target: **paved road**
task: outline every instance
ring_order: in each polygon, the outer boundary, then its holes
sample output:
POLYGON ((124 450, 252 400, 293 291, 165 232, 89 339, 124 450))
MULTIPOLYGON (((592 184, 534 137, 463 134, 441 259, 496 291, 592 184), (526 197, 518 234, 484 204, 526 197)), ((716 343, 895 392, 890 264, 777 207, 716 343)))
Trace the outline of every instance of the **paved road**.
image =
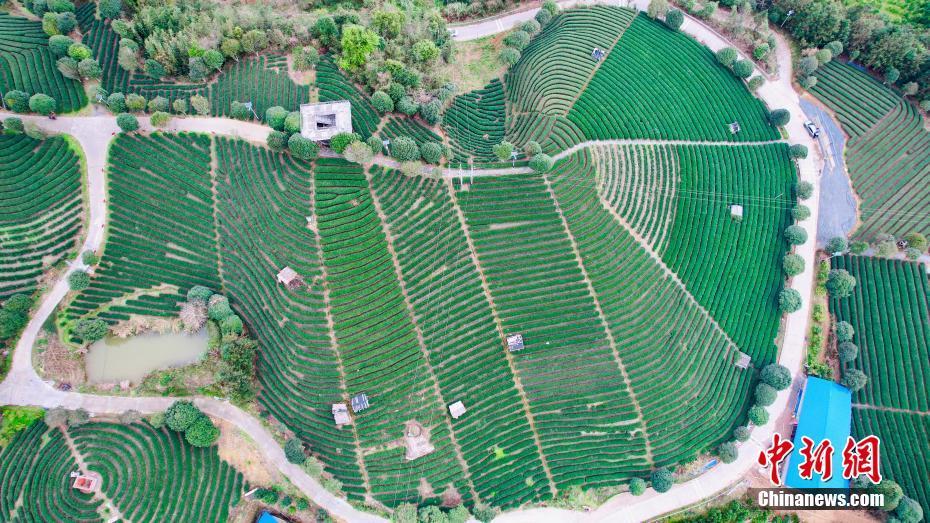
POLYGON ((824 168, 821 177, 821 194, 820 198, 821 214, 816 237, 818 246, 823 246, 832 238, 839 236, 847 237, 857 224, 857 204, 846 168, 844 156, 845 142, 845 135, 839 126, 827 112, 814 103, 802 98, 800 105, 809 118, 823 130, 819 140, 822 150, 826 151, 824 168))
MULTIPOLYGON (((773 432, 776 420, 789 406, 789 391, 781 391, 771 409, 770 423, 753 429, 750 441, 740 446, 738 459, 729 465, 721 464, 696 479, 677 484, 663 495, 652 491, 640 497, 622 494, 615 496, 593 512, 585 513, 549 508, 532 509, 505 513, 497 519, 504 522, 631 521, 647 520, 698 502, 724 490, 737 481, 754 465, 757 453, 773 432)), ((45 296, 17 344, 10 373, 0 387, 0 404, 35 405, 46 407, 84 408, 95 413, 118 413, 128 410, 147 412, 162 410, 172 402, 172 398, 136 398, 97 396, 57 391, 39 379, 32 366, 32 347, 39 330, 67 292, 67 275, 77 267, 71 267, 45 296)), ((84 250, 97 250, 102 243, 106 214, 104 164, 106 147, 115 130, 115 118, 108 116, 62 117, 55 121, 27 116, 47 130, 72 134, 84 148, 87 156, 91 215, 89 233, 84 245, 84 250)), ((284 474, 308 496, 335 516, 351 521, 384 521, 378 517, 356 510, 344 500, 329 493, 318 482, 284 459, 283 451, 257 420, 233 406, 215 399, 199 398, 195 401, 207 414, 227 420, 243 430, 256 441, 261 452, 284 474)), ((791 56, 785 40, 778 41, 779 80, 767 80, 758 94, 771 108, 786 108, 793 114, 787 130, 793 142, 807 145, 812 155, 798 162, 801 179, 812 183, 815 189, 809 204, 813 215, 801 224, 811 238, 815 236, 819 211, 819 158, 816 146, 803 129, 804 114, 791 84, 791 56)), ((805 261, 805 271, 791 280, 791 285, 806 298, 800 310, 788 315, 779 360, 797 378, 802 375, 801 364, 813 285, 814 243, 810 242, 796 249, 805 261)), ((203 132, 237 136, 263 144, 270 129, 257 124, 219 118, 175 118, 166 130, 203 132)), ((681 29, 715 51, 727 45, 719 34, 693 18, 687 17, 681 29)), ((460 28, 459 37, 491 30, 487 22, 480 22, 472 28, 460 28)), ((513 23, 533 17, 532 10, 514 15, 513 23)), ((499 169, 498 174, 527 172, 523 169, 499 169)), ((142 118, 142 130, 153 130, 147 120, 142 118)), ((636 0, 637 7, 644 10, 648 0, 636 0)), ((461 171, 447 169, 457 176, 461 171)))

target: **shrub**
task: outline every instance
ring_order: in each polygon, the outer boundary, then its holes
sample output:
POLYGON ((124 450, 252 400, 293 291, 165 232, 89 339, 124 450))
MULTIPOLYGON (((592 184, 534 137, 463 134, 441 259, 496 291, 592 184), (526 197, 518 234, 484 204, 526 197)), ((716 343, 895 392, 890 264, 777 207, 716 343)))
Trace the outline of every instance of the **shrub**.
POLYGON ((924 516, 923 510, 919 503, 910 497, 903 497, 899 502, 895 511, 895 514, 902 523, 917 523, 923 520, 924 516))
POLYGON ((225 61, 225 57, 218 51, 214 49, 210 49, 205 52, 202 58, 205 65, 211 69, 217 71, 221 69, 225 61))
POLYGON ((785 109, 777 109, 769 112, 769 122, 774 126, 783 127, 789 123, 791 115, 789 111, 785 109))
POLYGON ((858 347, 850 341, 845 341, 838 344, 838 354, 839 360, 843 363, 849 363, 855 360, 858 354, 858 347))
POLYGON ((371 148, 367 143, 359 141, 350 143, 344 150, 344 158, 348 161, 362 165, 369 163, 373 158, 374 154, 371 148))
POLYGON ((153 59, 147 59, 144 63, 144 69, 147 76, 154 79, 158 80, 162 78, 166 75, 166 71, 163 65, 159 62, 153 59))
POLYGON ((665 17, 665 21, 666 25, 672 29, 677 31, 682 25, 684 21, 684 15, 680 10, 676 9, 671 9, 666 13, 665 17))
POLYGON ((172 108, 175 113, 183 115, 187 113, 188 109, 188 104, 186 100, 180 98, 172 101, 172 108))
POLYGON ((500 61, 507 66, 511 66, 515 64, 520 60, 521 54, 518 50, 511 47, 506 47, 500 52, 499 57, 500 61))
POLYGON ((171 115, 163 111, 157 111, 153 113, 151 118, 152 124, 156 127, 166 127, 171 119, 171 115))
POLYGON ((758 406, 754 406, 749 409, 748 415, 749 421, 755 426, 762 426, 766 424, 769 419, 769 415, 767 411, 762 407, 758 406))
POLYGON ((111 19, 119 17, 122 7, 122 0, 99 0, 97 6, 98 13, 101 18, 107 19, 111 19))
POLYGON ((191 402, 186 400, 179 400, 172 404, 165 412, 165 424, 170 429, 179 432, 184 432, 194 424, 203 413, 191 402))
POLYGON ((413 100, 413 98, 408 96, 404 96, 397 102, 396 107, 397 111, 408 116, 412 116, 416 114, 419 109, 419 104, 413 100))
POLYGON ((528 45, 531 38, 529 33, 522 30, 518 30, 511 33, 504 38, 503 42, 505 45, 521 51, 528 45))
POLYGON ((279 131, 284 131, 284 122, 288 114, 288 113, 282 106, 272 106, 267 109, 265 113, 265 123, 273 129, 279 131))
POLYGON ((421 104, 419 108, 420 116, 431 126, 437 125, 441 120, 441 114, 442 104, 438 99, 434 99, 424 104, 421 104))
POLYGON ((415 42, 411 49, 411 55, 414 61, 422 63, 427 63, 432 62, 438 58, 439 54, 439 49, 433 41, 429 40, 421 40, 416 42, 415 42))
POLYGON ((390 146, 392 155, 395 158, 400 161, 413 161, 420 160, 421 156, 419 148, 414 140, 404 135, 393 140, 390 146))
POLYGON ((43 115, 48 115, 56 111, 57 105, 56 101, 51 97, 41 93, 33 94, 29 99, 28 104, 29 109, 34 112, 43 115))
POLYGON ((785 367, 776 363, 771 363, 763 368, 760 374, 760 379, 763 383, 767 384, 778 391, 785 390, 790 386, 791 380, 791 375, 789 370, 785 367))
POLYGON ((738 450, 736 444, 733 442, 725 442, 718 447, 717 454, 722 462, 726 464, 733 463, 738 457, 738 450))
POLYGON ((845 321, 841 321, 836 324, 835 329, 837 340, 841 342, 852 341, 855 333, 853 326, 849 323, 845 321))
POLYGON ((856 392, 864 387, 868 382, 868 377, 861 371, 857 369, 846 369, 844 373, 841 384, 852 392, 856 392))
POLYGON ((299 133, 301 128, 301 116, 299 112, 295 111, 289 113, 286 117, 284 121, 284 131, 287 133, 299 133))
POLYGON ((552 167, 554 162, 552 158, 548 155, 540 153, 532 157, 529 163, 530 168, 535 172, 541 173, 544 172, 548 172, 552 167))
POLYGON ((72 12, 66 12, 60 13, 55 17, 55 25, 59 33, 66 34, 71 33, 77 25, 76 15, 72 12))
POLYGON ((786 228, 784 232, 784 235, 789 244, 794 245, 803 245, 807 240, 807 233, 805 229, 797 225, 793 225, 786 228))
POLYGON ((496 157, 501 161, 506 161, 511 159, 512 152, 514 151, 514 146, 511 142, 503 141, 492 147, 492 150, 496 157))
POLYGON ((848 248, 848 244, 846 238, 842 237, 834 237, 827 242, 825 246, 825 252, 832 254, 837 254, 845 252, 848 248))
POLYGON ((558 13, 560 9, 557 3, 553 0, 544 0, 541 6, 541 10, 547 11, 550 15, 554 16, 558 13))
POLYGON ((891 67, 885 70, 885 83, 890 84, 895 84, 900 77, 900 71, 893 67, 891 67))
POLYGON ((50 50, 55 57, 62 57, 66 56, 71 45, 75 43, 70 37, 63 35, 52 35, 47 42, 50 50))
POLYGON ((862 241, 854 241, 850 243, 850 253, 857 255, 860 255, 867 251, 869 247, 869 243, 862 241))
POLYGON ((849 272, 844 269, 834 269, 829 272, 826 287, 831 297, 840 298, 844 298, 849 296, 853 290, 856 284, 856 279, 849 272))
POLYGON ((146 99, 142 96, 134 93, 126 95, 125 99, 126 107, 127 111, 134 112, 141 112, 145 110, 147 103, 146 99))
POLYGON ((716 57, 718 62, 722 65, 728 68, 734 65, 738 57, 737 51, 733 48, 729 47, 724 47, 716 52, 716 57))
POLYGON ((671 489, 674 483, 674 478, 672 474, 668 469, 663 467, 652 472, 651 481, 653 489, 660 493, 664 493, 671 489))
POLYGON ((889 236, 876 242, 873 247, 875 256, 882 257, 889 257, 898 252, 897 245, 893 237, 889 236))
POLYGON ((210 297, 214 294, 212 290, 204 286, 200 285, 195 285, 188 291, 187 296, 187 300, 193 302, 201 302, 206 304, 210 297))
POLYGON ((239 316, 233 313, 221 320, 220 324, 221 332, 224 336, 241 335, 244 327, 243 322, 239 316))
POLYGON ((795 276, 804 271, 804 260, 800 255, 789 253, 784 256, 783 261, 783 269, 788 277, 795 276))
POLYGON ((206 98, 200 95, 195 95, 190 97, 190 105, 198 115, 204 116, 209 114, 211 109, 210 101, 206 98))
POLYGON ((926 251, 928 247, 928 241, 926 237, 922 234, 918 232, 910 232, 904 236, 904 240, 907 242, 908 247, 916 249, 919 251, 926 251))
POLYGON ((316 158, 319 153, 319 146, 311 140, 306 138, 299 134, 293 134, 288 139, 288 149, 292 156, 306 160, 310 160, 316 158))
POLYGON ((18 113, 26 113, 29 109, 29 97, 28 93, 18 90, 10 90, 4 96, 4 101, 7 107, 12 111, 18 113))
POLYGON ((792 215, 795 221, 803 221, 810 217, 811 213, 810 209, 807 206, 799 204, 792 209, 792 215))
POLYGON ((903 490, 899 484, 889 479, 883 479, 879 484, 871 486, 870 490, 884 495, 884 503, 881 508, 887 512, 893 511, 897 508, 904 496, 903 490))
POLYGON ((232 101, 230 107, 230 111, 229 116, 234 119, 241 120, 247 120, 251 117, 251 113, 245 104, 237 101, 232 101))
POLYGON ((162 112, 167 112, 169 109, 169 102, 167 98, 160 96, 156 96, 149 101, 147 106, 149 113, 162 112))
POLYGON ((772 405, 777 397, 777 392, 774 387, 765 382, 757 384, 755 391, 755 404, 764 407, 772 405))
POLYGON ((280 151, 284 149, 288 139, 287 134, 281 131, 271 131, 267 138, 267 145, 272 149, 276 151, 280 151))
POLYGON ((752 62, 745 60, 737 60, 733 65, 732 69, 734 74, 738 77, 743 79, 747 79, 752 75, 754 68, 752 62))
POLYGON ((544 27, 550 23, 553 16, 548 10, 542 9, 538 11, 534 17, 535 21, 539 23, 541 27, 544 27))
POLYGON ((66 56, 59 58, 56 62, 56 66, 61 75, 70 79, 77 80, 80 78, 80 74, 78 70, 78 63, 72 58, 66 56))
POLYGON ((366 144, 371 148, 372 154, 380 154, 383 150, 383 144, 382 140, 375 136, 371 136, 366 140, 366 144))
POLYGON ((342 133, 338 133, 330 139, 330 149, 337 153, 342 154, 348 145, 354 142, 360 141, 361 137, 356 133, 348 133, 344 132, 342 133))
POLYGON ((213 445, 218 439, 220 435, 220 431, 212 422, 209 417, 201 413, 193 423, 188 428, 185 432, 185 438, 192 446, 199 447, 207 447, 213 445))
POLYGON ((634 478, 630 481, 629 488, 630 493, 634 496, 639 496, 643 494, 647 488, 646 483, 643 479, 639 478, 634 478))
POLYGON ((433 142, 427 142, 422 145, 420 150, 423 160, 428 163, 433 164, 438 164, 442 158, 443 152, 443 148, 439 143, 433 142))
POLYGON ((802 181, 795 186, 795 190, 796 196, 799 200, 806 200, 810 198, 812 194, 813 190, 813 186, 810 182, 802 181))
POLYGON ((819 68, 820 64, 815 56, 808 56, 801 58, 798 62, 797 73, 799 77, 806 77, 810 76, 819 68))
POLYGON ((221 321, 234 313, 230 306, 227 298, 221 295, 215 294, 208 300, 208 317, 214 321, 221 321))
POLYGON ((284 445, 284 452, 286 457, 289 462, 299 465, 304 463, 307 458, 304 449, 303 443, 298 438, 289 438, 284 445))
POLYGON ((7 131, 18 133, 23 133, 24 127, 22 119, 15 117, 7 117, 3 122, 3 128, 7 131))
POLYGON ((534 19, 532 19, 524 22, 520 25, 520 29, 531 35, 532 35, 540 31, 541 27, 540 23, 534 19))
POLYGON ((763 42, 758 44, 754 46, 752 53, 754 59, 758 61, 763 60, 767 56, 770 51, 770 48, 768 44, 763 42))
POLYGON ((384 91, 376 91, 371 98, 371 102, 373 106, 380 114, 384 114, 388 112, 392 112, 394 109, 394 102, 390 96, 384 91))
POLYGON ((139 122, 135 116, 129 113, 120 113, 116 118, 117 124, 123 132, 132 132, 138 130, 139 126, 139 122))
POLYGON ((740 426, 733 430, 733 435, 736 440, 740 442, 744 442, 749 440, 751 432, 747 426, 740 426))
POLYGON ((424 174, 423 164, 418 161, 406 161, 401 163, 400 170, 402 174, 408 177, 418 177, 424 174))
POLYGON ((524 152, 527 157, 531 157, 540 154, 542 151, 541 145, 535 141, 528 141, 523 148, 524 152))
POLYGON ((913 248, 908 247, 904 250, 906 259, 913 261, 917 261, 923 253, 923 251, 913 248))
POLYGON ((754 76, 749 79, 748 84, 748 88, 751 92, 755 93, 763 84, 764 86, 765 79, 761 76, 754 76))
POLYGON ((69 286, 71 290, 80 291, 87 289, 90 284, 90 277, 88 272, 78 270, 71 273, 68 278, 69 286))
POLYGON ((99 257, 91 250, 86 250, 81 255, 81 260, 83 264, 90 266, 96 265, 99 261, 99 257))

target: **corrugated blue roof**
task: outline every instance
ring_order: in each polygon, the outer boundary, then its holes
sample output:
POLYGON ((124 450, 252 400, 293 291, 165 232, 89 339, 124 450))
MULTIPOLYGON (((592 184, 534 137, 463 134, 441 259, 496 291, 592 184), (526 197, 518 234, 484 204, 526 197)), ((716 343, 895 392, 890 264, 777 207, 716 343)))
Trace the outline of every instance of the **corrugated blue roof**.
POLYGON ((811 376, 807 381, 804 389, 797 430, 793 439, 794 449, 788 460, 785 475, 785 485, 794 488, 849 488, 849 480, 842 478, 842 451, 851 432, 851 392, 846 388, 833 382, 811 376), (833 445, 833 477, 825 483, 815 471, 811 480, 805 480, 800 477, 798 466, 804 461, 799 449, 803 446, 801 436, 806 436, 814 441, 815 448, 823 439, 828 439, 833 445))
POLYGON ((283 521, 269 512, 263 511, 260 516, 255 523, 279 523, 283 521))

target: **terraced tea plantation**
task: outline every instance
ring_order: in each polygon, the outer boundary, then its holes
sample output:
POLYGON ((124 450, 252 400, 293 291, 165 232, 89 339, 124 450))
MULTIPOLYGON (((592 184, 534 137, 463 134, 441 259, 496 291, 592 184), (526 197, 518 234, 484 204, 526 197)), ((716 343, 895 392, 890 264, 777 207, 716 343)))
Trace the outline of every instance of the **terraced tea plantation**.
POLYGON ((930 492, 926 480, 930 467, 930 398, 930 318, 927 313, 930 302, 930 287, 924 265, 910 262, 853 256, 833 257, 833 267, 848 270, 858 281, 850 298, 831 300, 831 311, 839 321, 848 321, 856 329, 853 341, 858 347, 858 355, 851 366, 862 371, 869 377, 868 384, 854 395, 854 432, 859 435, 877 434, 882 442, 882 473, 902 485, 906 494, 919 502, 926 511, 930 506, 930 492))
POLYGON ((816 70, 817 84, 811 91, 836 114, 844 130, 849 136, 846 146, 846 164, 855 190, 860 200, 859 213, 862 223, 854 233, 854 238, 871 241, 881 232, 901 236, 913 231, 930 235, 930 133, 924 127, 922 118, 915 107, 868 75, 850 66, 833 61, 816 70))
POLYGON ((64 138, 54 138, 38 141, 23 135, 0 135, 0 301, 13 294, 20 293, 31 294, 36 288, 43 273, 63 260, 66 256, 75 254, 80 245, 85 210, 82 196, 80 159, 64 138))
MULTIPOLYGON (((796 174, 787 146, 767 124, 762 105, 699 45, 625 9, 601 6, 563 13, 535 38, 506 77, 453 99, 440 130, 395 114, 380 116, 365 95, 324 56, 315 74, 320 100, 351 100, 354 130, 363 136, 443 142, 451 147, 453 163, 494 164, 492 146, 506 138, 522 149, 532 139, 552 154, 597 137, 653 139, 639 144, 589 144, 565 155, 549 173, 433 179, 409 176, 378 166, 367 169, 333 157, 304 162, 245 141, 202 135, 119 136, 111 146, 109 176, 111 226, 101 266, 89 287, 68 305, 65 318, 102 317, 112 324, 134 314, 175 316, 186 291, 197 283, 225 293, 260 343, 258 404, 265 417, 303 440, 349 497, 394 507, 403 502, 436 503, 446 496, 508 508, 549 499, 574 486, 614 487, 699 456, 732 437, 733 428, 744 423, 758 369, 775 360, 780 317, 775 300, 784 283, 781 266, 796 174), (352 415, 352 424, 335 426, 331 408, 364 392, 371 406, 352 415), (290 287, 275 282, 282 268, 291 267, 302 281, 290 287), (678 103, 695 109, 672 111, 672 103, 656 99, 658 91, 682 94, 678 103), (468 412, 454 419, 448 406, 460 400, 468 412), (524 347, 508 350, 507 337, 521 334, 524 347), (744 133, 732 136, 725 124, 738 118, 744 133), (740 351, 753 359, 749 369, 735 366, 740 351), (609 103, 611 118, 595 116, 595 106, 609 103), (601 62, 589 58, 594 45, 608 52, 601 62), (743 220, 731 219, 730 205, 744 206, 743 220), (631 96, 615 96, 618 81, 631 96), (675 50, 682 58, 657 60, 675 50)), ((303 94, 256 72, 283 68, 277 60, 269 57, 235 66, 210 87, 216 109, 262 85, 293 101, 303 94)), ((128 519, 146 519, 148 504, 128 519)), ((80 449, 92 440, 75 436, 80 449)))
POLYGON ((29 94, 43 93, 55 99, 57 103, 57 112, 62 113, 72 112, 86 105, 87 101, 81 82, 63 77, 56 67, 56 60, 48 46, 48 37, 42 28, 41 22, 29 20, 0 12, 0 93, 5 93, 16 88, 29 94))
POLYGON ((40 420, 16 435, 0 453, 0 477, 4 482, 4 488, 0 493, 0 518, 4 521, 49 521, 100 522, 107 521, 104 503, 92 494, 85 494, 71 487, 70 473, 79 469, 78 460, 86 464, 87 472, 97 472, 102 478, 101 491, 128 521, 183 521, 226 522, 232 506, 239 502, 245 490, 242 475, 217 456, 216 448, 196 448, 186 443, 180 433, 154 428, 145 423, 126 425, 99 422, 68 429, 49 428, 40 420))

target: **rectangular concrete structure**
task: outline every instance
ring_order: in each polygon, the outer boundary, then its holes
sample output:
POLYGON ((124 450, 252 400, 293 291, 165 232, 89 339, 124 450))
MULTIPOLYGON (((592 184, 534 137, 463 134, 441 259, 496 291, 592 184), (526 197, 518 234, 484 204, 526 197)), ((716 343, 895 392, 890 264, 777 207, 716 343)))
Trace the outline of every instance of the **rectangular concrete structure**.
POLYGON ((301 125, 301 135, 313 141, 327 141, 335 135, 341 133, 352 133, 351 104, 347 99, 339 101, 300 105, 301 125))

